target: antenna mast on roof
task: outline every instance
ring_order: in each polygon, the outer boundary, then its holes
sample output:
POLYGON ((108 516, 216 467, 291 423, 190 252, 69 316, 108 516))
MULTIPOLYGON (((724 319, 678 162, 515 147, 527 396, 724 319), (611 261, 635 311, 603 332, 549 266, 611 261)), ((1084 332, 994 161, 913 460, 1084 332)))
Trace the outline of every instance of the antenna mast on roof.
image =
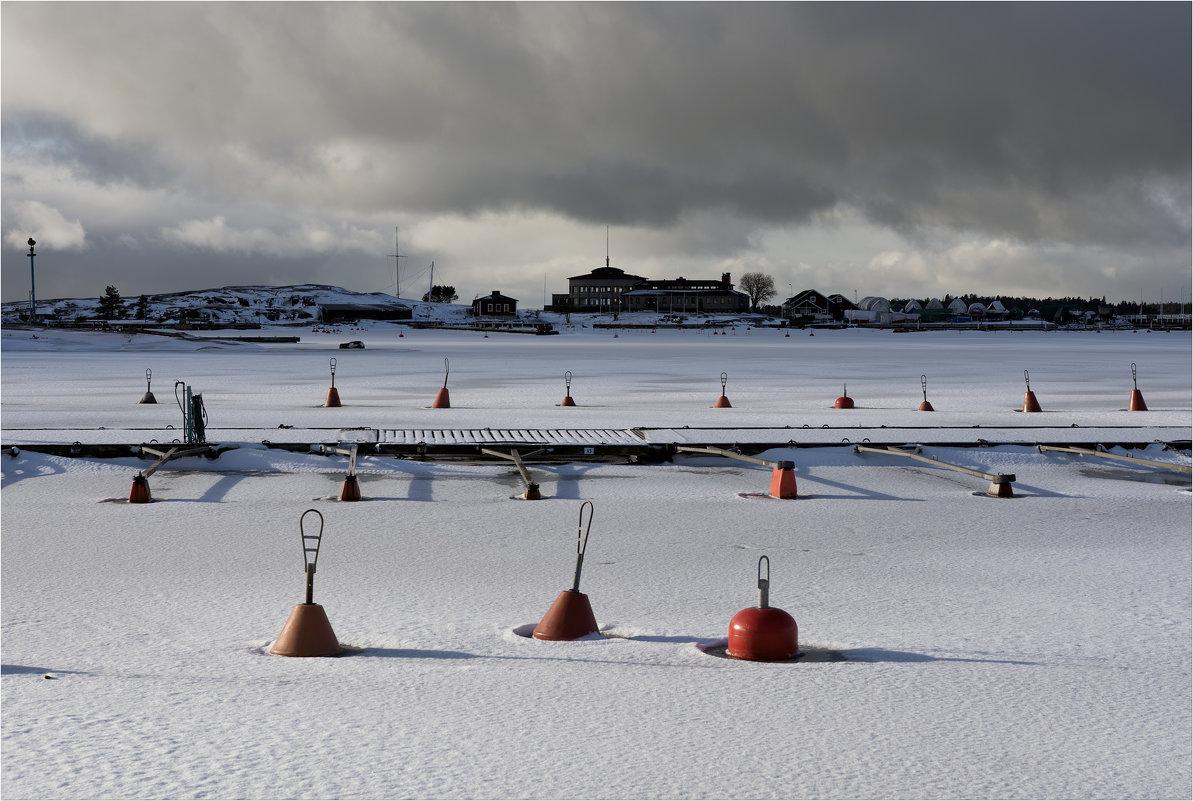
POLYGON ((398 243, 398 227, 395 226, 395 254, 391 254, 391 257, 395 258, 396 280, 395 293, 395 297, 400 298, 400 258, 406 257, 400 253, 398 243))
POLYGON ((607 243, 606 265, 607 269, 610 265, 609 254, 609 227, 607 224, 606 229, 606 236, 607 243))

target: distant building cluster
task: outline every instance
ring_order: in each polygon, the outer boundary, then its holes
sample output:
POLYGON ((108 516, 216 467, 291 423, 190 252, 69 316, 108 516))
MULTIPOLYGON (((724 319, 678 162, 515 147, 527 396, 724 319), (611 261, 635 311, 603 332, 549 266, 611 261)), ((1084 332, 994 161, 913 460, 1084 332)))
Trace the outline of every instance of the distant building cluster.
POLYGON ((671 279, 651 279, 627 273, 607 264, 586 274, 570 277, 568 293, 552 293, 552 303, 544 310, 556 312, 595 313, 613 313, 643 311, 683 314, 716 313, 744 313, 750 309, 749 295, 735 289, 729 273, 723 273, 720 280, 695 280, 682 277, 671 279))
POLYGON ((797 294, 782 304, 782 317, 794 323, 807 324, 831 322, 888 325, 911 322, 974 321, 981 322, 1040 317, 1037 311, 1007 310, 999 299, 986 304, 978 302, 968 303, 958 297, 947 304, 934 298, 922 304, 914 299, 902 303, 875 296, 867 296, 854 303, 840 294, 826 296, 814 289, 807 289, 797 294))

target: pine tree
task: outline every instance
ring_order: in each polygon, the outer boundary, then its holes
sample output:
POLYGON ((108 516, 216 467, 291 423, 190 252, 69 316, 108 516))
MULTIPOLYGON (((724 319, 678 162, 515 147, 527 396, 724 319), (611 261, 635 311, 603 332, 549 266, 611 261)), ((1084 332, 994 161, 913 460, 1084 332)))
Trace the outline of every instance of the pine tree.
POLYGON ((104 295, 98 299, 97 313, 101 318, 108 319, 121 318, 124 314, 124 303, 116 287, 111 285, 106 286, 104 295))

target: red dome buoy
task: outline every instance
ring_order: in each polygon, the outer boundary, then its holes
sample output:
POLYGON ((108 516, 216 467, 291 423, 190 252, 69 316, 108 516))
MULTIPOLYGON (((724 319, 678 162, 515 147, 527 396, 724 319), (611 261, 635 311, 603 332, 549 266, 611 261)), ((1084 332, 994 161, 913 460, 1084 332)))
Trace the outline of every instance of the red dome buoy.
POLYGON ((583 560, 592 519, 592 503, 586 500, 580 510, 580 520, 577 536, 577 559, 572 589, 561 591, 532 633, 534 639, 552 641, 563 641, 574 640, 598 632, 598 627, 587 595, 578 592, 583 560), (586 506, 589 510, 588 525, 584 526, 584 512, 586 506))
POLYGON ((923 392, 923 400, 919 406, 917 411, 924 411, 928 412, 935 411, 932 405, 928 400, 926 396, 926 375, 921 375, 921 384, 923 392))
POLYGON ((727 373, 722 372, 721 377, 722 389, 722 393, 715 403, 713 408, 732 408, 731 404, 726 395, 725 394, 725 388, 727 381, 727 373))
POLYGON ((450 399, 449 392, 447 388, 447 383, 449 371, 449 361, 445 357, 445 378, 443 387, 438 391, 431 408, 450 408, 450 399))
POLYGON ((323 657, 335 655, 343 651, 322 606, 313 602, 313 582, 323 529, 323 517, 316 509, 308 509, 300 518, 300 534, 303 546, 306 577, 306 602, 294 607, 277 639, 269 650, 271 654, 292 657, 323 657), (319 535, 306 535, 302 527, 302 522, 306 515, 313 512, 320 517, 319 535))
POLYGON ((339 395, 334 383, 334 378, 336 370, 337 361, 334 357, 330 359, 331 383, 331 388, 329 389, 323 407, 340 407, 341 403, 339 395))
POLYGON ((842 396, 837 398, 834 405, 838 409, 853 409, 855 406, 854 401, 847 394, 847 385, 843 385, 843 392, 842 396))
POLYGON ((572 378, 572 374, 571 371, 565 371, 564 377, 565 379, 565 397, 561 402, 560 406, 566 406, 573 407, 576 405, 573 399, 570 395, 570 386, 572 378))
POLYGON ((734 616, 730 623, 727 653, 730 658, 752 661, 782 661, 798 657, 798 627, 796 621, 785 611, 769 606, 769 558, 762 555, 758 565, 758 588, 759 602, 757 607, 744 609, 734 616), (762 577, 762 560, 767 562, 767 578, 762 577))
POLYGON ((1030 389, 1029 374, 1026 369, 1024 373, 1027 390, 1025 393, 1022 411, 1026 413, 1039 412, 1043 412, 1034 393, 1030 389))
POLYGON ((1130 394, 1128 411, 1148 411, 1141 392, 1137 387, 1136 376, 1137 378, 1137 371, 1136 364, 1132 362, 1131 367, 1134 388, 1130 394))
POLYGON ((789 333, 785 333, 784 336, 786 338, 790 338, 790 333, 788 332, 789 333))

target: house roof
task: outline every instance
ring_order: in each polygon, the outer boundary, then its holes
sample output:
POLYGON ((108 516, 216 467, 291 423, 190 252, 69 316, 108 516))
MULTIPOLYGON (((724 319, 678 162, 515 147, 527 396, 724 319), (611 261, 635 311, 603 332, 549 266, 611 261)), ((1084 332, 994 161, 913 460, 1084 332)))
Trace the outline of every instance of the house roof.
POLYGON ((646 280, 644 277, 626 273, 624 270, 607 266, 596 268, 589 273, 582 275, 572 276, 567 280, 592 279, 623 280, 646 280))

